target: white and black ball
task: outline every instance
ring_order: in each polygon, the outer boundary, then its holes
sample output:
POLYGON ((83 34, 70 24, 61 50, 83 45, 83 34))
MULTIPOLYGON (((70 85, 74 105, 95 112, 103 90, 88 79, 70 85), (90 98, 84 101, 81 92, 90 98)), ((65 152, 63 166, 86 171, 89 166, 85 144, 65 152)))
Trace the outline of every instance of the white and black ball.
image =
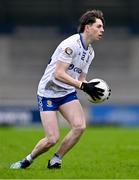
POLYGON ((88 100, 92 103, 101 103, 109 99, 109 98, 111 94, 111 90, 107 83, 105 83, 107 82, 103 80, 98 78, 96 78, 89 81, 90 82, 100 82, 96 85, 94 86, 102 89, 104 89, 103 95, 104 94, 103 96, 100 96, 100 99, 93 100, 91 96, 87 94, 86 95, 88 100))

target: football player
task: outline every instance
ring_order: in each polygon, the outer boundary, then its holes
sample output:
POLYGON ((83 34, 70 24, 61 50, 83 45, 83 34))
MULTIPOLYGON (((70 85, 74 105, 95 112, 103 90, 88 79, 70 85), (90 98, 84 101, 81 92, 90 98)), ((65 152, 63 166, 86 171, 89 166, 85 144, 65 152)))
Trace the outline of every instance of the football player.
POLYGON ((91 10, 86 12, 81 16, 78 29, 78 33, 71 36, 61 42, 56 49, 51 57, 49 62, 43 75, 39 83, 37 95, 38 95, 38 105, 41 119, 43 127, 45 132, 45 136, 38 142, 29 155, 26 156, 23 160, 13 163, 10 168, 15 169, 26 168, 40 155, 46 152, 59 141, 59 130, 57 120, 57 116, 56 111, 59 111, 68 122, 71 128, 67 135, 64 138, 59 147, 52 158, 48 162, 48 168, 60 168, 61 166, 62 160, 66 153, 73 148, 76 143, 78 142, 86 127, 86 122, 83 110, 79 100, 76 93, 76 89, 79 89, 89 94, 94 100, 100 98, 103 94, 104 90, 95 86, 100 82, 92 82, 90 83, 86 81, 86 77, 88 72, 89 67, 94 57, 94 51, 92 46, 94 42, 99 40, 102 38, 104 31, 104 20, 103 13, 99 10, 91 10))

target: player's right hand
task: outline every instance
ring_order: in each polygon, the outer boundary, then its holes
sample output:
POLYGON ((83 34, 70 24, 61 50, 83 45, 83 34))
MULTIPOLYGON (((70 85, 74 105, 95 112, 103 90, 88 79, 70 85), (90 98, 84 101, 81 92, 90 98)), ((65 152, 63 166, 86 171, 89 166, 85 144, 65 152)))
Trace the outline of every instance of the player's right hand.
POLYGON ((92 97, 93 100, 100 99, 100 95, 101 96, 105 95, 103 94, 104 90, 105 89, 102 89, 95 86, 101 82, 98 81, 96 82, 91 82, 85 83, 87 82, 82 82, 81 86, 80 87, 81 91, 82 90, 92 97))

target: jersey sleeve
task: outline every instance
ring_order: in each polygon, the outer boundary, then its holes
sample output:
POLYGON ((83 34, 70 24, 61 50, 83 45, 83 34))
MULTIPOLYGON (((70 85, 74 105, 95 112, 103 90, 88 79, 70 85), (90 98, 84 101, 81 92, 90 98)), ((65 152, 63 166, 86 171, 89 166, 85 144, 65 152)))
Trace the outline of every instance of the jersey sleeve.
POLYGON ((59 50, 58 60, 62 61, 63 62, 69 63, 69 65, 72 61, 72 60, 75 56, 76 55, 75 48, 72 43, 68 42, 64 43, 63 42, 60 46, 60 52, 59 50))

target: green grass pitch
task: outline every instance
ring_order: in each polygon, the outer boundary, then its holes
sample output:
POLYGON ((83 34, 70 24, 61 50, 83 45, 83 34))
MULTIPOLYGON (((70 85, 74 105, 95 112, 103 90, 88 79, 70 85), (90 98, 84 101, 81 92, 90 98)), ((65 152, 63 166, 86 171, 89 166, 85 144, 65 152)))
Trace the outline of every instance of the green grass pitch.
MULTIPOLYGON (((98 127, 94 128, 88 127, 85 132, 81 139, 75 147, 65 156, 63 160, 62 167, 60 170, 49 170, 46 168, 48 159, 52 156, 56 149, 57 145, 55 146, 46 153, 36 159, 32 165, 28 169, 22 170, 15 170, 9 169, 10 164, 16 161, 21 159, 30 152, 38 140, 42 138, 44 134, 43 129, 39 127, 33 128, 0 128, 0 179, 134 179, 139 178, 139 128, 134 128, 130 129, 130 128, 98 127)), ((62 138, 68 131, 68 129, 60 129, 62 138)))

